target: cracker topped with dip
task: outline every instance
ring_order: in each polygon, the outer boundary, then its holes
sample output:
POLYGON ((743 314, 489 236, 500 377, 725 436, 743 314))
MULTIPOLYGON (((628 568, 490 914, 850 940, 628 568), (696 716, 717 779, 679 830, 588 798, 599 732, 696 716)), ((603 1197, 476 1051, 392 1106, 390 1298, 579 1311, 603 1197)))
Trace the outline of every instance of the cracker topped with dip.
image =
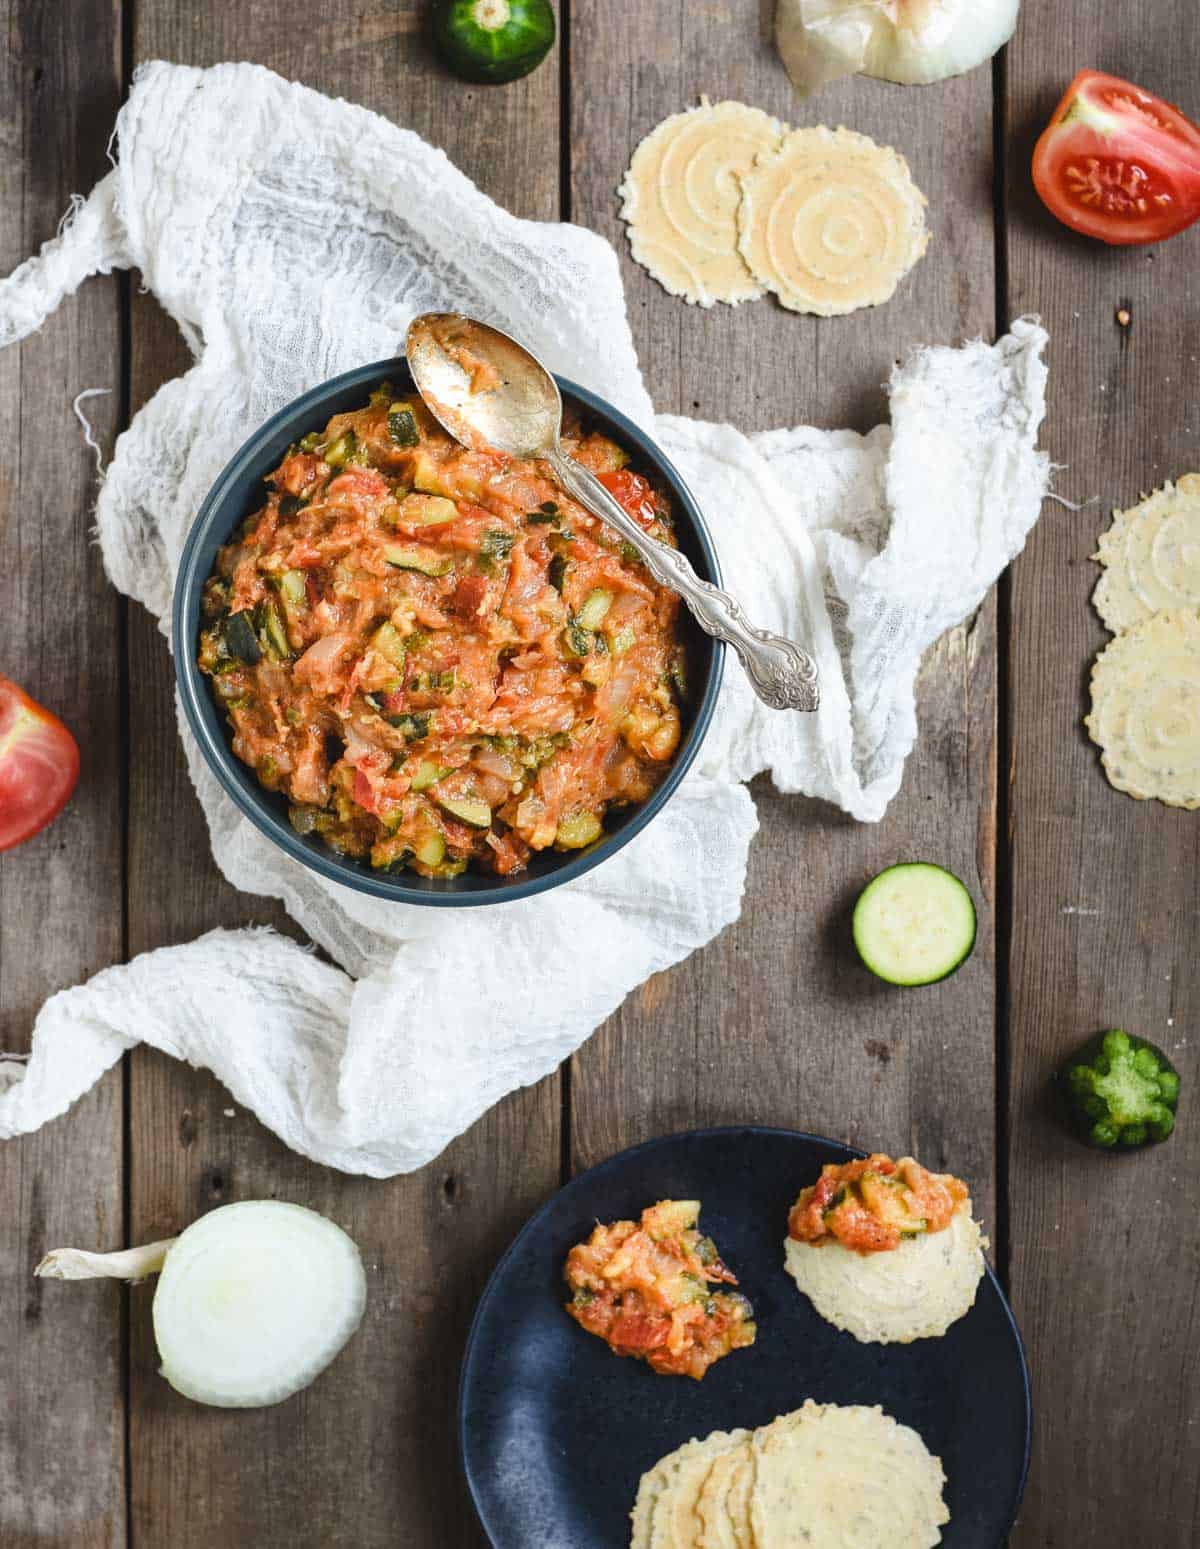
POLYGON ((786 1269, 823 1318, 865 1343, 905 1343, 941 1335, 972 1308, 985 1268, 982 1233, 972 1217, 967 1186, 952 1175, 931 1173, 910 1157, 896 1161, 878 1152, 862 1160, 824 1166, 819 1182, 802 1190, 790 1214, 785 1251, 786 1269))

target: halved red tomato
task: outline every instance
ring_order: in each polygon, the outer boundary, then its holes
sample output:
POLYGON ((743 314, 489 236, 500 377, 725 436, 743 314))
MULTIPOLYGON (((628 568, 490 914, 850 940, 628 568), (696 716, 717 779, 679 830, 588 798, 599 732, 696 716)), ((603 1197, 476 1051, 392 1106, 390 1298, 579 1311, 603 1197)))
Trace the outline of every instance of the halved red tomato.
POLYGON ((60 720, 7 679, 0 675, 0 850, 12 848, 40 831, 58 815, 75 789, 79 772, 79 750, 74 738, 60 720))
POLYGON ((1082 70, 1072 82, 1035 149, 1032 172, 1039 195, 1053 214, 1073 229, 1113 245, 1149 244, 1166 239, 1200 218, 1200 129, 1172 105, 1123 79, 1091 70, 1082 70))

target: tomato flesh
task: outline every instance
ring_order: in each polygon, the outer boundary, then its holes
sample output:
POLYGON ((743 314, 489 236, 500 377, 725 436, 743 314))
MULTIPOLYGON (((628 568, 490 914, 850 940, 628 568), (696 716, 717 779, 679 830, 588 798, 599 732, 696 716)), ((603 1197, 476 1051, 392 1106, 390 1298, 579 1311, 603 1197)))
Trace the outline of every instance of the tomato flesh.
POLYGON ((645 478, 626 469, 598 474, 598 480, 614 497, 629 515, 643 527, 648 528, 654 524, 657 514, 651 486, 645 478))
POLYGON ((1071 84, 1035 148, 1032 176, 1041 199, 1058 219, 1075 230, 1113 245, 1141 245, 1162 241, 1200 219, 1200 129, 1172 105, 1123 79, 1084 69, 1071 84))
POLYGON ((79 771, 79 752, 75 740, 63 723, 9 680, 0 675, 0 850, 10 849, 38 833, 58 815, 74 791, 79 771))

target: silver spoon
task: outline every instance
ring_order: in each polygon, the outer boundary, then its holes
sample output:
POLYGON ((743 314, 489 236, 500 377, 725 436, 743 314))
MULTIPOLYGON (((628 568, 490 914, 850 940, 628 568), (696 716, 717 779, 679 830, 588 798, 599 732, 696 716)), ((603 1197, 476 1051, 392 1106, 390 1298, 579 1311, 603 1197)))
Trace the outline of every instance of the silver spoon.
POLYGON ((560 486, 577 502, 621 534, 636 549, 654 579, 681 596, 703 630, 733 646, 758 696, 772 708, 815 711, 820 701, 816 660, 790 639, 750 625, 742 605, 728 593, 699 577, 684 554, 647 536, 592 473, 563 452, 560 441, 563 402, 553 376, 527 349, 498 329, 456 313, 428 313, 414 318, 407 331, 406 356, 417 388, 429 409, 454 438, 474 451, 491 447, 516 457, 542 459, 550 465, 560 486))

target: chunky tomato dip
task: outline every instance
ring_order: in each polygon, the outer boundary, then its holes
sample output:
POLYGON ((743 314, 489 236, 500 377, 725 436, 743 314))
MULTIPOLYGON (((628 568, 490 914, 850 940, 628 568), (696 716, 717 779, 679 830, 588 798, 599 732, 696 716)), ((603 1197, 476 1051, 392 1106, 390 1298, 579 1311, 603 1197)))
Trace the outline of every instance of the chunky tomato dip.
POLYGON ((884 1154, 873 1154, 866 1159, 824 1166, 818 1184, 802 1190, 789 1215, 789 1237, 818 1245, 835 1241, 862 1254, 887 1251, 898 1247, 904 1239, 944 1230, 970 1196, 966 1184, 951 1175, 931 1173, 910 1157, 894 1161, 884 1154))
POLYGON ((566 1310, 586 1330, 605 1340, 617 1355, 643 1359, 656 1373, 702 1378, 710 1366, 733 1350, 753 1344, 757 1333, 750 1301, 741 1293, 710 1290, 712 1284, 737 1285, 736 1278, 720 1259, 715 1244, 697 1230, 700 1207, 697 1201, 663 1201, 643 1211, 640 1224, 625 1220, 597 1226, 586 1243, 575 1246, 568 1255, 564 1277, 574 1294, 566 1310))
MULTIPOLYGON (((676 596, 656 584, 628 545, 557 490, 542 463, 464 449, 441 430, 417 397, 399 397, 385 384, 362 410, 339 415, 291 449, 269 479, 267 499, 221 552, 204 593, 199 663, 231 720, 234 751, 267 787, 288 797, 292 826, 376 867, 447 878, 475 863, 502 875, 522 871, 534 851, 582 849, 600 838, 608 811, 644 801, 661 781, 679 744, 684 668, 676 596)), ((564 443, 650 535, 673 543, 670 505, 611 440, 569 424, 564 443)))

